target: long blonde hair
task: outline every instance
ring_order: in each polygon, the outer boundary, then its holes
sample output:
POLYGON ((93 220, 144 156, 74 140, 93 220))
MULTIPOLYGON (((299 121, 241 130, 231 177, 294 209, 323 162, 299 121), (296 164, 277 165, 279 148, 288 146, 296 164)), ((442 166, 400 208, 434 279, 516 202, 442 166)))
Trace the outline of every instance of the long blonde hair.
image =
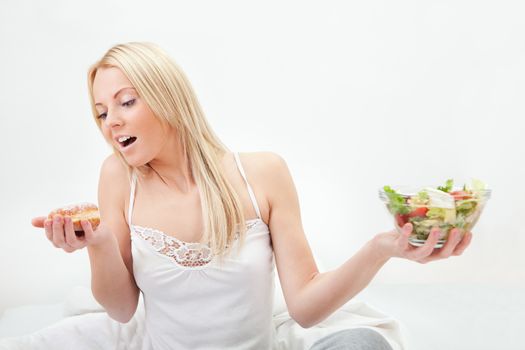
MULTIPOLYGON (((163 124, 167 123, 178 131, 184 154, 199 190, 203 217, 203 241, 208 243, 215 255, 224 256, 231 248, 237 235, 240 241, 239 247, 243 244, 246 230, 245 219, 240 199, 223 173, 222 158, 229 151, 212 130, 206 119, 189 81, 181 69, 164 50, 154 44, 146 42, 130 42, 116 45, 108 50, 101 59, 91 66, 88 71, 88 88, 93 117, 100 131, 102 132, 101 123, 95 105, 93 93, 93 82, 99 68, 114 67, 119 68, 130 81, 141 97, 163 124)), ((148 164, 138 167, 130 166, 115 146, 111 144, 114 153, 127 168, 129 180, 134 170, 141 174, 146 174, 153 169, 148 164)))

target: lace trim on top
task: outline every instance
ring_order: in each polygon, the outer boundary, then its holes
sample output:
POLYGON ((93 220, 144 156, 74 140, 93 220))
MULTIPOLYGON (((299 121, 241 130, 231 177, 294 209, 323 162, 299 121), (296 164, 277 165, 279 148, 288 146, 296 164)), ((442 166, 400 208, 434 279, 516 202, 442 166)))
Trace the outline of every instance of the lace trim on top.
MULTIPOLYGON (((211 249, 208 244, 196 242, 188 242, 182 241, 174 237, 170 236, 159 230, 136 225, 132 225, 136 233, 147 242, 159 253, 172 259, 178 264, 185 267, 200 267, 209 264, 213 258, 213 254, 211 249)), ((255 226, 260 219, 256 219, 246 221, 247 226, 247 230, 249 230, 255 226)), ((237 233, 234 239, 236 241, 239 237, 239 233, 237 233)))

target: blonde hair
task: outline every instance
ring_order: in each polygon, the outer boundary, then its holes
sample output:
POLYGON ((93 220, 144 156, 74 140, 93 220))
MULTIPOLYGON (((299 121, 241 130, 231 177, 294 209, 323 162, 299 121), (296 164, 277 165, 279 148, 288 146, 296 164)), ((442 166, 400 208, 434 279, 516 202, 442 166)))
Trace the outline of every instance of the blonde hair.
MULTIPOLYGON (((215 255, 224 256, 232 247, 237 234, 240 241, 239 248, 244 242, 246 227, 245 219, 240 199, 223 172, 221 160, 224 154, 229 151, 212 130, 207 121, 189 81, 181 69, 164 50, 154 44, 146 42, 129 42, 113 46, 107 51, 102 58, 90 67, 88 73, 88 90, 94 120, 102 133, 101 121, 98 117, 93 94, 93 84, 98 68, 118 67, 130 81, 140 97, 144 100, 163 125, 168 124, 177 130, 183 148, 183 152, 200 192, 204 231, 202 241, 207 242, 215 255)), ((115 146, 111 144, 114 153, 127 168, 129 180, 134 170, 143 175, 153 170, 148 164, 138 167, 130 166, 115 146)))

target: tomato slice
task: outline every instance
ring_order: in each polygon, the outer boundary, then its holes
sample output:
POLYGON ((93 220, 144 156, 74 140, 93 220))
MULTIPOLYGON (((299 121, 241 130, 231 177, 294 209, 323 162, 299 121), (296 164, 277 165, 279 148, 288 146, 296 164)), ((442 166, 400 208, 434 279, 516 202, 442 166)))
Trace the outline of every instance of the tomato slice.
POLYGON ((454 191, 449 194, 452 195, 456 201, 459 200, 463 200, 472 198, 472 196, 468 193, 464 191, 454 191))
POLYGON ((428 208, 426 207, 420 207, 411 211, 408 215, 409 218, 414 217, 425 217, 427 212, 428 212, 428 208))
POLYGON ((398 225, 398 226, 403 227, 408 221, 408 214, 396 214, 395 217, 396 221, 398 225))

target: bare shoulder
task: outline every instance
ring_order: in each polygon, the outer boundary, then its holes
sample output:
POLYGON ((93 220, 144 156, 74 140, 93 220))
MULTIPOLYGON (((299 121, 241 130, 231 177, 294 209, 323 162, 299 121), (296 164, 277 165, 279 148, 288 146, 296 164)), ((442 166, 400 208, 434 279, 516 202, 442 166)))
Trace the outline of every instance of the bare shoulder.
POLYGON ((261 188, 263 188, 270 206, 272 198, 274 198, 277 186, 283 179, 288 177, 290 173, 285 159, 280 155, 274 152, 268 151, 258 151, 260 152, 241 153, 240 156, 246 165, 261 188))
POLYGON ((128 179, 127 170, 120 160, 115 154, 111 154, 103 161, 100 172, 99 186, 103 186, 105 191, 111 191, 112 197, 118 197, 122 204, 122 210, 124 204, 125 194, 129 186, 128 184, 129 180, 128 179))
POLYGON ((114 154, 110 154, 112 155, 107 156, 102 165, 102 169, 116 174, 127 176, 127 171, 125 167, 122 163, 120 159, 114 154))
POLYGON ((263 169, 269 172, 276 170, 275 166, 276 167, 282 166, 285 160, 278 154, 274 152, 268 151, 260 151, 256 152, 252 152, 242 153, 239 154, 243 161, 247 163, 252 168, 263 171, 263 169))

